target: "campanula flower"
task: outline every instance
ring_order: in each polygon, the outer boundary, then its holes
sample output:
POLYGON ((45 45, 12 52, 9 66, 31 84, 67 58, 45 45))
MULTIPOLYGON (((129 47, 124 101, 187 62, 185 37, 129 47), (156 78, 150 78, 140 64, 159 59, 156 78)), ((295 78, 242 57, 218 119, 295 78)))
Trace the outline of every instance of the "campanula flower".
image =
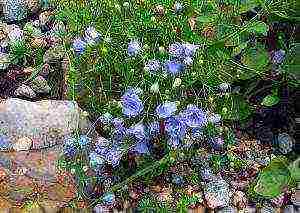
POLYGON ((107 153, 106 152, 105 160, 114 167, 118 166, 122 157, 123 153, 120 149, 116 148, 111 148, 113 149, 109 149, 107 153))
POLYGON ((174 75, 178 75, 176 74, 181 73, 184 69, 184 65, 182 63, 178 62, 175 60, 169 60, 171 61, 167 61, 166 65, 165 63, 165 68, 168 73, 174 75))
POLYGON ((6 150, 10 148, 11 146, 11 144, 8 137, 4 135, 0 135, 0 151, 2 150, 6 150))
POLYGON ((148 128, 148 134, 150 138, 156 137, 160 132, 160 125, 158 121, 153 121, 155 122, 152 122, 149 124, 147 128, 148 128))
POLYGON ((144 69, 150 72, 155 72, 159 70, 161 66, 159 61, 155 59, 151 60, 149 60, 145 65, 144 69))
POLYGON ((99 41, 101 37, 100 33, 96 31, 96 29, 95 28, 90 26, 91 27, 88 27, 85 31, 85 38, 84 38, 87 43, 90 44, 94 44, 94 43, 99 41))
POLYGON ((114 118, 112 121, 113 124, 115 128, 123 128, 124 126, 124 120, 121 118, 114 118))
POLYGON ((133 136, 136 138, 134 139, 140 140, 144 140, 146 137, 145 131, 145 127, 142 123, 138 123, 140 124, 137 124, 131 127, 127 130, 127 134, 131 136, 133 136))
POLYGON ((175 13, 179 13, 183 11, 183 7, 182 3, 178 2, 175 2, 174 7, 174 9, 175 13))
POLYGON ((175 113, 177 109, 176 104, 175 102, 165 102, 165 103, 158 105, 156 109, 156 114, 157 114, 159 118, 167 118, 171 116, 175 113))
POLYGON ((198 49, 199 49, 199 45, 189 44, 191 43, 186 43, 182 45, 182 46, 184 50, 184 57, 193 57, 198 49))
POLYGON ((197 128, 192 128, 191 132, 192 130, 192 137, 195 139, 202 139, 204 137, 204 133, 202 128, 196 127, 197 128))
POLYGON ((141 113, 143 111, 144 107, 141 100, 139 98, 137 94, 132 90, 128 90, 122 97, 122 105, 123 109, 122 110, 124 115, 128 116, 129 117, 135 117, 141 113))
POLYGON ((175 148, 179 147, 181 140, 177 137, 172 137, 168 138, 167 142, 170 147, 175 148))
POLYGON ((75 52, 75 53, 80 55, 85 51, 87 43, 83 40, 80 38, 78 38, 74 40, 72 46, 75 52))
POLYGON ((174 117, 170 117, 166 119, 165 124, 165 130, 168 136, 173 139, 178 139, 182 140, 184 137, 186 133, 186 125, 184 121, 180 116, 176 116, 174 117))
POLYGON ((200 127, 204 126, 207 122, 206 114, 199 108, 197 106, 193 105, 188 105, 186 109, 186 110, 183 111, 182 116, 185 121, 186 125, 190 127, 200 127))
POLYGON ((140 154, 146 154, 150 153, 149 150, 148 146, 148 142, 145 140, 143 140, 139 142, 134 146, 133 152, 134 151, 140 154))
POLYGON ((66 145, 64 148, 64 155, 66 155, 68 157, 74 157, 76 155, 77 151, 76 145, 74 144, 72 145, 66 145))
POLYGON ((141 52, 142 48, 140 42, 136 41, 131 41, 128 45, 128 47, 127 52, 129 56, 135 56, 139 54, 141 52))
POLYGON ((172 44, 169 47, 169 52, 171 55, 172 56, 178 58, 183 58, 184 56, 184 49, 183 45, 178 42, 176 42, 172 44))
POLYGON ((90 143, 91 139, 92 138, 90 138, 85 135, 81 135, 79 139, 79 144, 81 147, 85 147, 86 146, 90 143))
POLYGON ((222 149, 224 145, 224 141, 223 138, 219 137, 214 137, 209 139, 209 143, 212 148, 216 150, 220 150, 222 149))
POLYGON ((115 201, 115 197, 114 193, 108 192, 104 194, 102 198, 104 203, 108 205, 110 205, 114 203, 115 201))
POLYGON ((285 57, 285 51, 280 49, 281 50, 275 51, 270 55, 272 55, 271 58, 272 63, 277 64, 281 64, 283 61, 285 57))
POLYGON ((99 154, 96 152, 91 152, 89 155, 90 164, 93 166, 96 166, 103 165, 105 162, 104 158, 99 154))

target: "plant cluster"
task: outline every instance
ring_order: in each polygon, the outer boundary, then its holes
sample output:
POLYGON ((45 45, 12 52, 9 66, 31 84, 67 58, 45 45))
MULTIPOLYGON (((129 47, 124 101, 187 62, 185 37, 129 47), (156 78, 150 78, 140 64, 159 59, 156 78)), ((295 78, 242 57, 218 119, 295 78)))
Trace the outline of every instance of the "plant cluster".
MULTIPOLYGON (((293 2, 283 1, 219 1, 127 0, 93 0, 89 1, 58 1, 56 18, 66 23, 68 30, 62 35, 70 63, 68 74, 68 94, 70 99, 75 100, 89 113, 91 119, 95 121, 94 126, 100 126, 102 137, 92 144, 88 135, 67 141, 65 150, 66 158, 62 160, 64 167, 75 170, 76 176, 83 177, 80 190, 84 191, 86 182, 91 179, 105 188, 89 198, 91 206, 101 202, 109 205, 115 203, 115 193, 120 193, 140 177, 146 183, 161 174, 182 158, 189 160, 195 156, 201 146, 214 153, 210 158, 212 168, 217 172, 225 165, 224 160, 231 163, 234 169, 239 170, 245 166, 245 162, 232 154, 227 154, 231 146, 236 143, 235 135, 229 124, 246 121, 256 109, 243 94, 245 88, 238 86, 237 82, 248 82, 262 80, 271 74, 280 75, 282 80, 274 80, 274 89, 259 104, 268 108, 279 103, 278 86, 284 79, 293 82, 293 86, 298 86, 299 80, 292 70, 294 49, 293 41, 286 42, 282 35, 277 35, 279 43, 271 48, 266 40, 275 19, 289 20, 294 8, 293 2), (89 177, 77 161, 87 163, 93 174, 89 177), (105 182, 109 176, 110 183, 105 182)), ((196 198, 183 196, 177 206, 190 205, 196 198)), ((151 205, 151 197, 147 197, 140 203, 141 207, 151 205)))

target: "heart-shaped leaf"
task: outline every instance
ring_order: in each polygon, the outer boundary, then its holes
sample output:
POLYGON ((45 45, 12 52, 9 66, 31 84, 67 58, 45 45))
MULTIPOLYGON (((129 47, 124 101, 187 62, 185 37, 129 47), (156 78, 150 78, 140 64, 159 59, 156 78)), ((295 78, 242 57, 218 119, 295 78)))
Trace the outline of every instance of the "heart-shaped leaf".
POLYGON ((276 95, 270 94, 272 95, 267 95, 263 100, 261 104, 261 105, 271 107, 269 106, 273 106, 277 104, 278 102, 279 104, 280 98, 276 95))
POLYGON ((265 23, 261 21, 257 21, 251 24, 250 25, 247 29, 248 32, 262 34, 265 36, 266 36, 269 29, 268 25, 265 23))

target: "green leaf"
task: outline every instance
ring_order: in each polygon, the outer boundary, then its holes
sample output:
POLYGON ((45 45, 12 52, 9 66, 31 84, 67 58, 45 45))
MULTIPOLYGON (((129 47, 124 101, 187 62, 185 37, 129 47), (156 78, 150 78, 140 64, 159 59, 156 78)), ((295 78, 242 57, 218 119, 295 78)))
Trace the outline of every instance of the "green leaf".
POLYGON ((197 21, 203 23, 210 23, 214 22, 215 18, 214 16, 201 16, 197 18, 197 21))
POLYGON ((291 177, 290 172, 288 168, 287 159, 284 157, 278 157, 274 159, 273 159, 269 165, 259 174, 256 185, 255 184, 254 190, 256 193, 266 198, 272 198, 276 197, 281 194, 282 191, 285 186, 288 186, 288 184, 291 180, 291 177))
POLYGON ((248 43, 249 42, 244 42, 238 45, 238 46, 233 49, 232 57, 233 56, 235 56, 239 54, 247 47, 248 43))
POLYGON ((262 35, 266 36, 269 29, 268 25, 265 23, 261 21, 257 21, 253 23, 252 23, 247 29, 248 32, 253 33, 264 34, 262 35))
POLYGON ((260 5, 259 2, 259 0, 246 0, 241 2, 239 11, 242 13, 244 13, 260 5))
POLYGON ((247 49, 243 55, 242 54, 241 62, 249 68, 246 72, 241 73, 240 77, 243 81, 244 80, 248 79, 258 74, 263 74, 266 70, 267 65, 268 67, 269 62, 269 58, 268 53, 265 49, 264 47, 258 46, 259 47, 255 47, 247 49))
POLYGON ((261 105, 271 107, 269 106, 273 106, 277 104, 278 102, 279 104, 280 99, 277 95, 271 94, 272 95, 267 95, 263 100, 261 104, 261 105))

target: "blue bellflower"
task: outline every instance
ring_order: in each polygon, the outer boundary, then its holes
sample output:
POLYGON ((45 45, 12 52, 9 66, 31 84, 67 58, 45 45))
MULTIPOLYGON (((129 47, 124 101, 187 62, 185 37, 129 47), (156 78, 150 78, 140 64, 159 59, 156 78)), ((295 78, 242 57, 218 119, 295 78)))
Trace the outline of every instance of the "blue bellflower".
POLYGON ((10 148, 11 148, 11 144, 8 137, 4 135, 0 135, 0 151, 7 150, 10 148))
POLYGON ((81 147, 85 147, 86 146, 90 143, 91 139, 92 138, 90 138, 85 135, 81 135, 79 139, 79 144, 81 147))
POLYGON ((175 102, 165 102, 165 103, 158 105, 156 109, 156 114, 157 114, 159 118, 167 118, 171 116, 175 113, 177 109, 176 104, 175 102))
POLYGON ((168 136, 174 140, 174 139, 178 139, 182 140, 184 137, 186 133, 186 125, 185 123, 180 116, 176 116, 174 117, 170 117, 166 119, 165 124, 165 130, 168 136))
POLYGON ((285 51, 280 49, 281 50, 275 51, 273 53, 271 59, 272 63, 276 64, 280 64, 284 61, 285 55, 285 51))
POLYGON ((144 140, 146 137, 145 131, 145 127, 142 123, 138 123, 140 124, 137 124, 131 127, 127 130, 127 134, 135 137, 135 139, 140 140, 144 140))
POLYGON ((87 43, 89 44, 93 44, 99 41, 101 37, 100 33, 96 31, 96 29, 95 28, 90 26, 91 27, 88 27, 85 31, 85 38, 84 38, 87 43))
POLYGON ((149 151, 148 145, 148 141, 144 140, 140 141, 134 146, 133 152, 134 151, 140 154, 147 154, 151 153, 149 151))
POLYGON ((185 68, 183 64, 178 62, 175 60, 169 60, 171 61, 167 61, 166 65, 165 63, 165 68, 168 73, 174 75, 176 75, 182 72, 184 69, 185 68))
POLYGON ((139 98, 137 94, 132 90, 128 90, 122 97, 123 114, 129 117, 135 117, 141 113, 143 111, 144 107, 141 100, 139 98))
POLYGON ((174 42, 176 43, 170 45, 169 48, 169 52, 171 55, 172 56, 178 58, 183 58, 184 54, 184 49, 183 45, 178 42, 174 42))
POLYGON ((153 138, 157 136, 158 134, 159 136, 160 130, 160 125, 158 121, 153 121, 155 122, 151 122, 147 127, 147 130, 149 138, 153 138))
POLYGON ((129 56, 135 56, 139 54, 140 53, 142 48, 141 49, 141 45, 140 42, 136 41, 131 41, 130 43, 129 41, 127 52, 129 56))
POLYGON ((186 125, 193 128, 194 127, 200 127, 204 126, 207 122, 206 114, 199 108, 197 106, 193 105, 188 105, 186 110, 184 110, 181 116, 182 116, 185 121, 186 125))
POLYGON ((113 193, 109 192, 108 192, 104 194, 102 198, 104 203, 107 205, 110 205, 114 203, 115 201, 115 195, 113 193))
POLYGON ((80 38, 78 38, 74 40, 72 46, 76 54, 80 55, 83 54, 84 50, 85 51, 87 43, 83 40, 80 38))
POLYGON ((159 61, 154 59, 153 60, 149 60, 145 65, 145 70, 146 70, 153 73, 159 70, 161 66, 159 61))

